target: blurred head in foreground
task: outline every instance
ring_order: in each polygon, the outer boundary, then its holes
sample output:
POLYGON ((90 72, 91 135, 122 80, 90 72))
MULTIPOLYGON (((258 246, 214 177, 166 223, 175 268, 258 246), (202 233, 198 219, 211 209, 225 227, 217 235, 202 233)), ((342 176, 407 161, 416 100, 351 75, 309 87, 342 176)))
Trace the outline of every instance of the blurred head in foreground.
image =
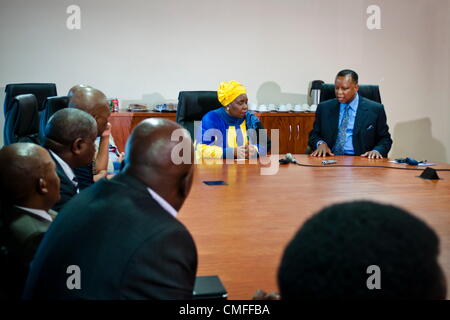
POLYGON ((339 204, 327 207, 306 221, 288 245, 284 253, 278 273, 278 283, 282 299, 446 299, 446 284, 444 275, 438 263, 439 240, 435 232, 422 221, 405 211, 396 207, 364 201, 339 204))

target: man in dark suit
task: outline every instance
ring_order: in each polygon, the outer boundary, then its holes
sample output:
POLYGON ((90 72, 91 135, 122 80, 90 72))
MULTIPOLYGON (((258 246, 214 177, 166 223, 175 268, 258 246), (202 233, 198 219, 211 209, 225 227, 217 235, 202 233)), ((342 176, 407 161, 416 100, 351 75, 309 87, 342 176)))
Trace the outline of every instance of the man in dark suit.
POLYGON ((95 141, 97 134, 97 127, 94 118, 85 112, 74 108, 66 108, 55 113, 49 120, 45 129, 45 140, 44 145, 49 151, 56 164, 57 173, 60 179, 60 200, 56 203, 52 209, 56 211, 60 211, 65 203, 78 193, 78 182, 73 170, 79 167, 86 166, 91 163, 95 153, 95 141))
POLYGON ((38 145, 27 143, 17 143, 3 147, 0 151, 0 184, 2 192, 1 215, 2 219, 0 261, 0 291, 3 291, 7 299, 20 299, 30 264, 45 232, 46 232, 53 219, 53 213, 49 210, 59 198, 59 179, 55 171, 55 164, 46 150, 38 145))
POLYGON ((64 207, 47 233, 32 265, 24 293, 24 299, 192 299, 197 263, 197 256, 195 244, 189 232, 176 216, 190 190, 193 176, 193 148, 189 133, 172 121, 152 118, 141 122, 133 131, 127 143, 126 164, 123 171, 110 180, 102 179, 75 197, 64 207), (178 130, 185 142, 184 156, 189 155, 187 163, 179 163, 172 155, 172 150, 180 142, 170 140, 174 130, 178 130))
POLYGON ((386 121, 386 116, 383 105, 358 95, 358 75, 353 70, 343 70, 336 75, 335 84, 336 99, 329 100, 319 104, 317 110, 313 129, 310 133, 309 138, 309 146, 314 151, 311 156, 344 155, 359 155, 370 158, 379 158, 386 157, 392 145, 392 141, 386 121))
POLYGON ((78 85, 70 88, 68 95, 70 98, 68 108, 76 108, 90 114, 95 120, 97 124, 97 137, 100 138, 98 151, 95 159, 93 158, 91 163, 85 166, 79 167, 74 170, 78 180, 80 190, 86 188, 101 178, 106 176, 107 172, 109 151, 109 143, 111 130, 111 126, 108 120, 110 113, 108 101, 104 93, 99 90, 89 86, 83 85, 78 85), (94 177, 94 170, 96 174, 94 177))

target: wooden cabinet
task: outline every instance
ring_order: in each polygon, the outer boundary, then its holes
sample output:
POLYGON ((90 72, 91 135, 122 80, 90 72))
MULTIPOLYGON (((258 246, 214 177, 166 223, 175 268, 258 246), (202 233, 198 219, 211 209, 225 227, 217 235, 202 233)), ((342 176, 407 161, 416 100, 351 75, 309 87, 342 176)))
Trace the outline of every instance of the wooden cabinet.
POLYGON ((279 129, 279 153, 282 154, 288 153, 297 154, 305 153, 308 142, 308 136, 310 131, 312 130, 315 118, 315 113, 264 113, 258 115, 263 125, 268 131, 271 137, 270 129, 279 129))
POLYGON ((125 148, 126 142, 131 132, 136 126, 140 122, 148 118, 164 118, 175 121, 176 117, 176 113, 149 112, 118 112, 116 113, 111 113, 109 120, 112 126, 112 135, 114 139, 115 145, 119 148, 120 152, 124 152, 125 148))
MULTIPOLYGON (((260 118, 264 128, 268 130, 269 136, 271 136, 271 129, 279 129, 279 153, 283 154, 287 153, 300 154, 305 152, 307 146, 309 133, 312 129, 315 117, 315 113, 294 113, 289 112, 285 113, 256 113, 255 115, 260 118)), ((176 113, 142 112, 120 112, 111 114, 110 121, 112 125, 112 134, 116 144, 120 151, 124 151, 126 141, 130 133, 137 124, 143 120, 149 118, 156 117, 169 119, 175 121, 176 117, 176 113)))

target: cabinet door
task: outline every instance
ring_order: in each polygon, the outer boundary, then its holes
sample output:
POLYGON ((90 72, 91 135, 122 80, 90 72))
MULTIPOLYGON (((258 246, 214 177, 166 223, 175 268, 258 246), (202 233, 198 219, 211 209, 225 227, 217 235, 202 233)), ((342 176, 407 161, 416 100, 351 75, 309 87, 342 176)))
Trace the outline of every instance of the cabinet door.
POLYGON ((260 117, 263 127, 267 129, 273 145, 273 139, 271 135, 270 129, 279 129, 279 154, 291 153, 295 154, 304 154, 308 144, 308 139, 310 131, 312 130, 315 118, 315 114, 311 113, 312 114, 304 114, 301 116, 297 116, 290 114, 268 115, 261 115, 260 117))
POLYGON ((297 154, 304 154, 306 150, 308 144, 308 140, 309 134, 313 127, 315 116, 309 116, 307 117, 303 116, 301 117, 296 117, 292 118, 292 126, 295 127, 295 139, 294 148, 293 152, 297 154))
POLYGON ((263 116, 262 121, 264 128, 268 130, 268 133, 272 141, 272 147, 274 143, 270 130, 273 129, 279 129, 279 154, 292 153, 294 152, 295 140, 295 127, 292 122, 293 117, 285 116, 263 116))
POLYGON ((125 151, 125 146, 128 138, 132 130, 142 121, 148 118, 156 117, 160 118, 164 118, 175 121, 175 113, 139 113, 125 112, 123 113, 112 113, 109 120, 112 126, 112 135, 115 143, 121 152, 125 151))

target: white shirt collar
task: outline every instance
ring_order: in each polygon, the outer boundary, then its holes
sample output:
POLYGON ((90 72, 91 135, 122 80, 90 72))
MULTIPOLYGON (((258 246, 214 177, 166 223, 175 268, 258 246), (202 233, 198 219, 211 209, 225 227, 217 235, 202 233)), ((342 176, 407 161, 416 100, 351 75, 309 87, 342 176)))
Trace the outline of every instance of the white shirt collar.
POLYGON ((63 170, 66 175, 73 184, 77 187, 76 183, 73 180, 75 176, 74 172, 73 171, 67 163, 55 153, 51 150, 49 150, 53 156, 59 164, 63 170))
POLYGON ((177 211, 164 199, 160 196, 154 191, 151 188, 147 187, 147 189, 154 200, 160 204, 163 209, 164 209, 170 214, 174 217, 177 217, 177 211))
POLYGON ((38 216, 44 219, 50 221, 48 222, 52 222, 52 219, 50 215, 45 210, 28 208, 19 206, 14 206, 16 207, 23 210, 38 216))

